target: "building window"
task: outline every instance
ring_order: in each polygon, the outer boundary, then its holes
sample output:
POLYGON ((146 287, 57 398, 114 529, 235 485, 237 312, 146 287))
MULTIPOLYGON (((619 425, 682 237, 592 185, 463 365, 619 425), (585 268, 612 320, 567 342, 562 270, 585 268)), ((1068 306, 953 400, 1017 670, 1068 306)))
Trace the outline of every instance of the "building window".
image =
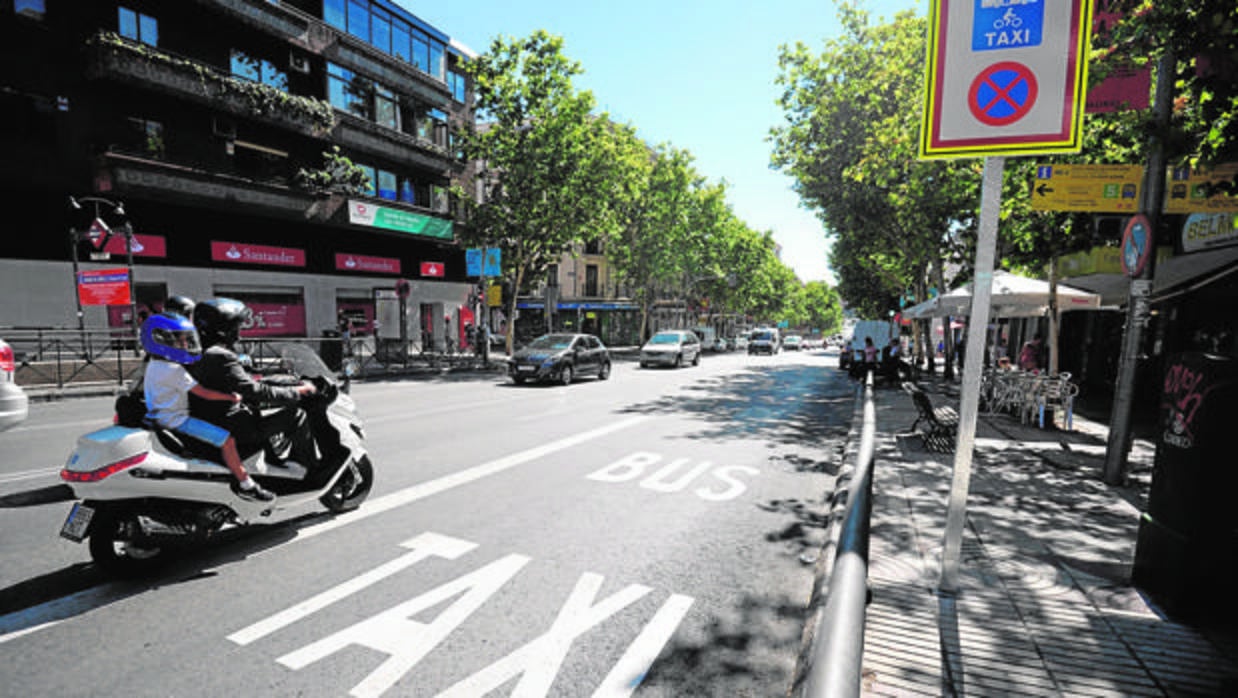
POLYGON ((392 30, 392 53, 399 58, 407 62, 411 63, 410 43, 411 39, 411 32, 410 28, 407 24, 397 19, 393 21, 392 30))
POLYGON ((600 240, 595 239, 586 242, 584 246, 584 253, 589 254, 602 254, 601 246, 602 244, 600 240))
POLYGON ((329 25, 338 29, 343 30, 347 30, 347 17, 346 0, 324 0, 323 5, 323 17, 325 22, 329 25))
POLYGON ((397 176, 392 172, 382 170, 378 170, 377 175, 377 193, 379 198, 393 201, 397 199, 397 176))
POLYGON ((432 198, 431 207, 435 212, 444 213, 448 211, 449 202, 448 191, 446 187, 435 185, 431 185, 431 196, 432 198))
POLYGON ((376 171, 374 167, 362 164, 358 164, 358 167, 366 174, 367 180, 367 185, 366 189, 363 193, 370 196, 374 196, 376 189, 376 171))
POLYGON ((369 120, 371 115, 370 102, 370 93, 374 85, 337 64, 328 63, 328 94, 329 102, 335 107, 354 115, 369 120))
POLYGON ((598 265, 586 265, 585 296, 592 297, 599 296, 598 288, 599 274, 599 270, 598 265))
POLYGON ((375 8, 371 17, 371 35, 370 40, 371 44, 386 54, 392 54, 391 18, 389 14, 375 8))
POLYGON ((399 130, 400 124, 399 108, 393 91, 381 85, 375 84, 374 88, 375 96, 375 122, 390 129, 399 130))
POLYGON ((368 3, 363 0, 349 0, 348 7, 347 30, 350 34, 367 42, 370 40, 370 17, 368 3))
POLYGON ((415 29, 412 34, 412 62, 415 67, 423 72, 428 73, 430 68, 429 57, 429 39, 426 34, 415 29))
POLYGON ((412 205, 415 203, 415 183, 409 178, 403 176, 400 180, 399 201, 412 205))
POLYGON ((559 286, 559 264, 552 264, 547 266, 547 285, 550 286, 555 287, 559 286))
POLYGON ((156 19, 150 16, 136 12, 121 5, 118 9, 118 28, 121 36, 153 46, 158 46, 158 23, 156 19))
POLYGON ((231 53, 231 71, 233 76, 267 85, 286 92, 288 91, 288 81, 286 73, 276 67, 271 61, 255 58, 241 51, 233 49, 231 53))
POLYGON ((441 42, 431 39, 429 45, 429 74, 441 81, 445 81, 445 46, 441 42))
POLYGON ((448 71, 448 86, 452 94, 454 100, 463 104, 466 100, 466 80, 464 75, 455 71, 448 71))
POLYGON ((18 16, 22 16, 36 20, 43 20, 46 12, 45 0, 15 0, 13 5, 14 11, 18 16))
POLYGON ((127 120, 127 136, 122 146, 124 150, 150 159, 161 160, 165 158, 166 152, 163 126, 161 122, 130 116, 127 120))

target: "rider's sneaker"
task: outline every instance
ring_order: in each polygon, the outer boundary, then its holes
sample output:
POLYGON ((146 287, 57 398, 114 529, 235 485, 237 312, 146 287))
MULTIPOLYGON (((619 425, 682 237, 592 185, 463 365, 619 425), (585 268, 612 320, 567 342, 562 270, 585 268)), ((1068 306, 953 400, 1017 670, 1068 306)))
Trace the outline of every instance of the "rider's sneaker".
POLYGON ((255 483, 254 487, 250 488, 242 488, 239 483, 234 483, 232 487, 235 494, 240 498, 248 501, 269 502, 275 500, 276 496, 275 494, 255 483))

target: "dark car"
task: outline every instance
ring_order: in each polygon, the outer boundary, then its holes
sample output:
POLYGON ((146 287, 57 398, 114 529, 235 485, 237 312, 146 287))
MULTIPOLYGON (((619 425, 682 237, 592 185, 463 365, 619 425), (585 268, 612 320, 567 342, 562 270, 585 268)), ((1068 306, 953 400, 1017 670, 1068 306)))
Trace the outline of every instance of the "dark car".
POLYGON ((600 381, 608 379, 611 369, 611 361, 608 350, 596 336, 587 334, 554 333, 538 337, 513 355, 509 363, 509 375, 515 384, 521 384, 527 380, 540 381, 554 381, 565 385, 570 384, 577 375, 596 375, 600 381))

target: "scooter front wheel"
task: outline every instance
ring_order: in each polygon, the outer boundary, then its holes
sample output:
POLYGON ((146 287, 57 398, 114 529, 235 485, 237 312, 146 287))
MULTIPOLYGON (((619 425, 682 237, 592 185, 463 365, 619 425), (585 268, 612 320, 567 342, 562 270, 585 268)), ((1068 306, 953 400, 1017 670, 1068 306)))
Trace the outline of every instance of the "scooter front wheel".
POLYGON ((373 467, 367 455, 349 464, 331 489, 321 496, 318 500, 330 511, 336 514, 354 510, 366 499, 372 488, 373 482, 373 467))
POLYGON ((107 573, 119 577, 139 577, 150 573, 165 563, 169 555, 165 549, 157 546, 135 544, 132 539, 140 529, 137 511, 105 508, 97 512, 91 526, 89 548, 93 562, 107 573))

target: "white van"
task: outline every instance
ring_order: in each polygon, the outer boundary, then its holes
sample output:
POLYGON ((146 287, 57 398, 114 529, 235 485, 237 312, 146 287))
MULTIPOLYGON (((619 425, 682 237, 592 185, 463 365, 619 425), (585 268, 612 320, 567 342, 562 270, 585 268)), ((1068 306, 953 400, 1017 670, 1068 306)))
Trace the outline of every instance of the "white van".
POLYGON ((856 323, 851 334, 840 351, 839 367, 847 370, 853 362, 862 363, 864 359, 863 352, 866 338, 871 337, 878 352, 889 343, 891 337, 898 338, 897 326, 890 322, 879 320, 861 320, 856 323), (892 336, 891 327, 895 328, 892 336))

